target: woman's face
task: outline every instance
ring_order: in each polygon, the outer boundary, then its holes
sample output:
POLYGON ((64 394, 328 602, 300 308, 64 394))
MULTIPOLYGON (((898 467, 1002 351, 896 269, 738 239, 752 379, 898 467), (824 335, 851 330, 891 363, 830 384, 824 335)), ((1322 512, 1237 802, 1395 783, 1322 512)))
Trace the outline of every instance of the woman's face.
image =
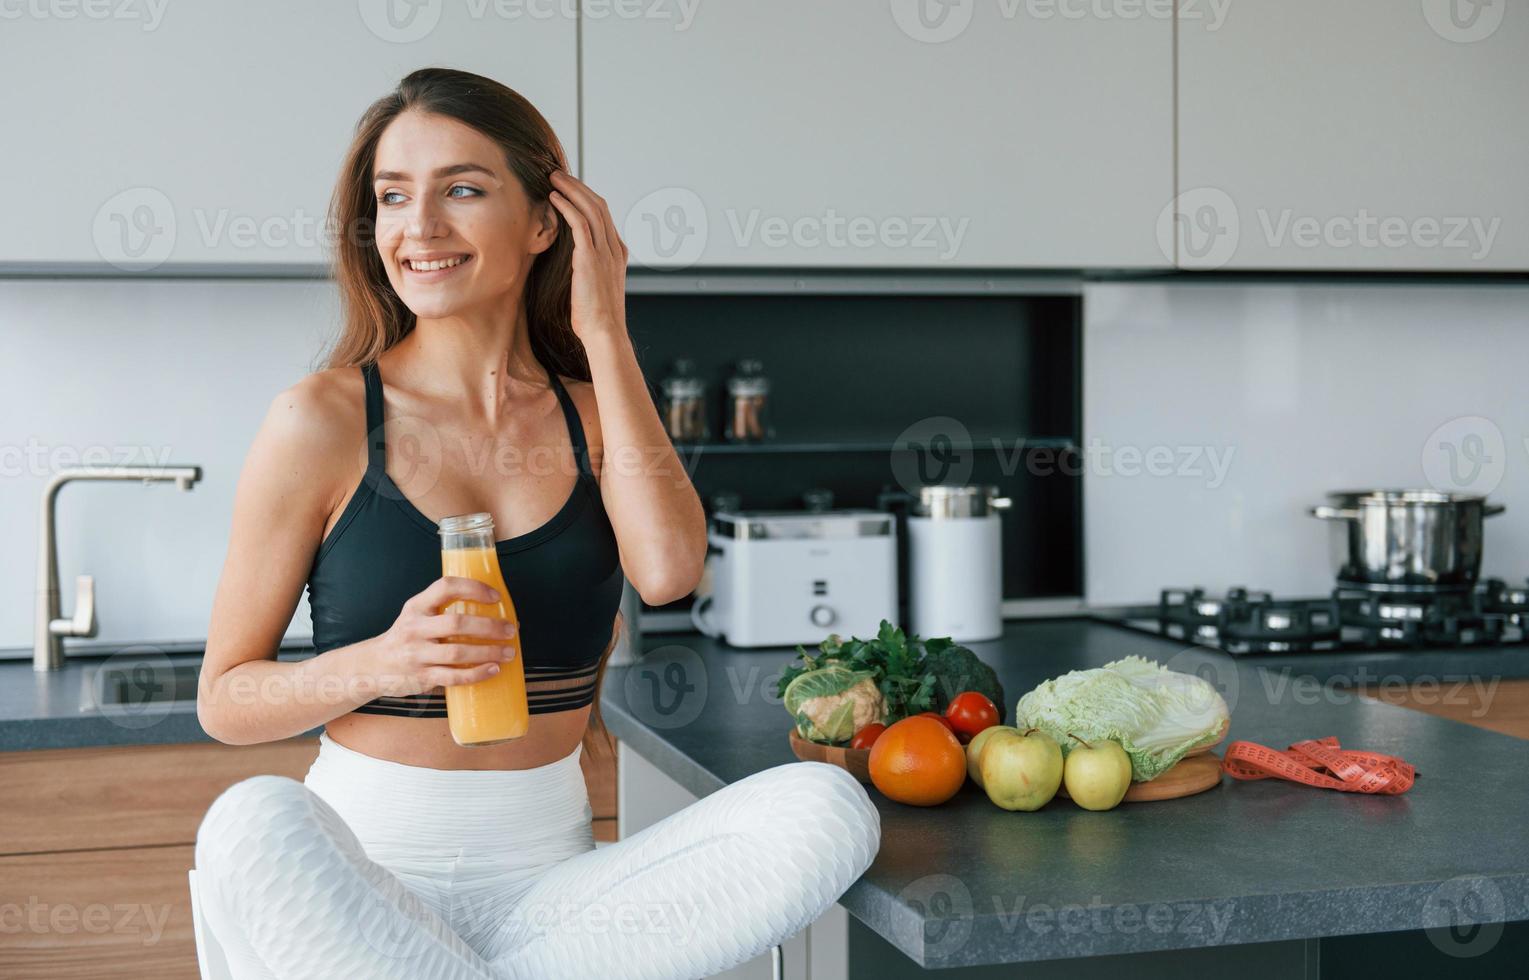
POLYGON ((432 319, 518 304, 534 257, 555 241, 555 217, 547 204, 533 207, 516 177, 509 171, 499 145, 456 119, 410 110, 391 122, 379 138, 373 171, 376 206, 376 246, 393 287, 408 308, 419 317, 432 319))

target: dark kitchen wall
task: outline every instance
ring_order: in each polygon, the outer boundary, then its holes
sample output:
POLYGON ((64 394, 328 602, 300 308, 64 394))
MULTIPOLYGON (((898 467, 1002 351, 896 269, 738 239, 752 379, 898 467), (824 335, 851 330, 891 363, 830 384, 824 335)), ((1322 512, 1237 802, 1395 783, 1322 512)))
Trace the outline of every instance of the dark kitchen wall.
POLYGON ((808 488, 829 488, 836 507, 876 507, 889 501, 885 494, 926 482, 993 483, 1014 503, 1004 518, 1005 598, 1076 596, 1082 593, 1081 485, 1075 448, 1081 443, 1081 308, 1078 296, 646 295, 629 296, 627 317, 653 395, 677 358, 690 359, 707 385, 711 444, 677 447, 708 510, 717 494, 735 493, 745 509, 798 509, 808 488), (744 357, 760 360, 772 385, 769 406, 773 438, 763 444, 731 445, 721 441, 727 377, 744 357))

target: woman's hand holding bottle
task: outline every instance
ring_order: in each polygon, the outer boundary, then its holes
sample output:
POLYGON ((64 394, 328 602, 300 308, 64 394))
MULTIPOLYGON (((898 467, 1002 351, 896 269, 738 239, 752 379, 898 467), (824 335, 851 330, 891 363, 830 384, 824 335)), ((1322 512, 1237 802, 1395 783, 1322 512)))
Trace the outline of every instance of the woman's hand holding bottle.
POLYGON ((502 599, 496 588, 465 577, 443 576, 405 603, 395 623, 376 640, 370 668, 379 696, 401 697, 426 692, 438 687, 473 683, 496 675, 500 664, 513 658, 515 647, 507 644, 516 634, 516 625, 494 617, 438 611, 458 600, 490 605, 502 599))

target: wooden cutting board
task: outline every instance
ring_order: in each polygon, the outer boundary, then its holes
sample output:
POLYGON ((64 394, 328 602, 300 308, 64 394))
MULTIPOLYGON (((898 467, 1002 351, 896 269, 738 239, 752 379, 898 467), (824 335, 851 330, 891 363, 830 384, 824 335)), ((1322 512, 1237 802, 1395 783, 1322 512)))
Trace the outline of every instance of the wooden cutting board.
MULTIPOLYGON (((1122 802, 1145 802, 1180 798, 1200 793, 1218 786, 1221 780, 1220 757, 1209 751, 1186 757, 1154 780, 1141 783, 1132 783, 1122 802)), ((1069 797, 1064 786, 1058 790, 1058 796, 1069 797)))

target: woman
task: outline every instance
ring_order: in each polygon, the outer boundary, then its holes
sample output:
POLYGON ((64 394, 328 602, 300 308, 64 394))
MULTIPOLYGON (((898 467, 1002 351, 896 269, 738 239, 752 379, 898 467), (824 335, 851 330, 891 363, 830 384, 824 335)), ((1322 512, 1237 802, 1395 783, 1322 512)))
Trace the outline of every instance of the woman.
POLYGON ((837 768, 799 762, 758 773, 623 841, 595 851, 580 760, 583 741, 603 733, 594 706, 614 632, 623 574, 651 605, 685 596, 698 580, 705 547, 703 511, 652 405, 624 324, 625 249, 604 201, 567 172, 563 149, 543 117, 518 94, 484 77, 440 68, 414 72, 364 114, 344 164, 332 212, 345 325, 328 365, 276 398, 251 449, 237 492, 229 551, 215 601, 197 711, 216 739, 241 745, 290 737, 323 724, 319 755, 304 781, 262 775, 230 787, 208 810, 195 843, 199 885, 209 923, 241 977, 701 977, 753 957, 808 925, 868 866, 879 844, 879 818, 859 783, 837 768), (519 614, 532 724, 526 737, 481 748, 457 745, 444 718, 442 687, 488 678, 514 652, 501 620, 437 612, 456 599, 493 602, 495 590, 469 579, 440 577, 439 518, 473 512, 493 515, 498 557, 519 614), (306 580, 318 656, 293 664, 273 659, 306 580))

